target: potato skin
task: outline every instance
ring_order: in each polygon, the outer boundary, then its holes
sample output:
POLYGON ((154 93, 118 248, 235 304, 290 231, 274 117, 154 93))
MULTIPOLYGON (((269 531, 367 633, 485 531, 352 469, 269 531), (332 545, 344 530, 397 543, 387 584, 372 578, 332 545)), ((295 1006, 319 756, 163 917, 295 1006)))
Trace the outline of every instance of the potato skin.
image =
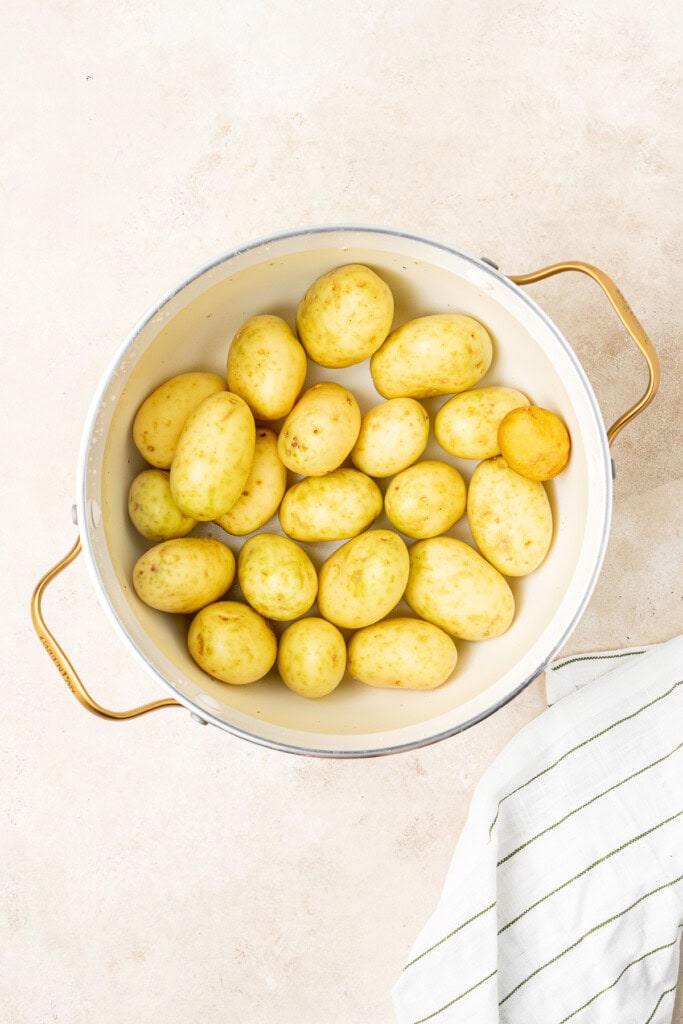
POLYGON ((284 683, 290 689, 301 696, 314 699, 327 695, 337 687, 344 676, 346 665, 346 646, 343 636, 333 624, 319 617, 308 617, 299 620, 288 626, 281 635, 278 649, 277 666, 284 683))
POLYGON ((278 438, 278 455, 286 467, 296 473, 307 476, 321 476, 338 468, 350 452, 357 438, 360 427, 361 417, 359 406, 354 396, 345 388, 333 382, 322 382, 311 387, 304 393, 285 420, 278 438))
POLYGON ((225 514, 215 519, 218 525, 232 535, 243 536, 260 528, 275 514, 285 491, 287 474, 286 469, 280 460, 277 451, 277 436, 273 431, 259 426, 256 430, 254 456, 250 471, 239 498, 225 514))
POLYGON ((322 616, 337 626, 355 629, 374 623, 389 613, 401 599, 408 577, 409 565, 408 550, 403 540, 390 530, 368 530, 339 547, 323 564, 319 573, 318 607, 322 616))
POLYGON ((307 369, 306 353, 287 323, 278 316, 264 314, 250 318, 237 332, 230 345, 227 362, 227 377, 229 390, 243 398, 249 406, 255 418, 268 421, 284 417, 291 411, 303 386, 307 369))
POLYGON ((387 337, 392 324, 394 308, 393 296, 387 284, 368 267, 360 264, 349 264, 335 269, 317 279, 307 290, 298 307, 296 321, 299 338, 309 357, 323 367, 345 367, 362 361, 372 355, 387 337))
POLYGON ((284 621, 296 618, 309 610, 315 600, 318 588, 318 578, 315 568, 307 554, 290 539, 274 534, 262 533, 248 539, 239 551, 237 572, 240 585, 247 601, 256 611, 270 619, 284 621))
POLYGON ((274 634, 261 615, 241 602, 226 601, 213 603, 199 611, 191 623, 188 635, 188 648, 193 658, 202 669, 218 680, 234 685, 244 685, 257 681, 267 674, 275 662, 277 650, 277 644, 274 634))
POLYGON ((546 557, 553 535, 553 520, 548 498, 542 483, 529 480, 512 470, 500 456, 480 463, 471 477, 468 494, 467 511, 472 536, 483 556, 500 572, 507 576, 523 576, 535 570, 546 557))
POLYGON ((453 636, 466 640, 482 640, 500 635, 508 629, 514 616, 515 604, 513 595, 507 582, 502 575, 468 544, 451 537, 437 537, 416 542, 410 549, 410 572, 405 594, 405 601, 420 617, 440 627, 453 636))
POLYGON ((405 397, 392 399, 383 402, 369 410, 362 419, 359 435, 351 453, 351 459, 357 468, 370 476, 382 478, 395 475, 419 459, 426 447, 429 435, 429 417, 426 410, 417 400, 405 397))
POLYGON ((135 527, 145 538, 157 542, 186 536, 196 524, 195 520, 185 515, 177 506, 173 500, 170 489, 169 473, 159 469, 147 469, 138 474, 130 485, 128 497, 128 515, 135 527))
POLYGON ((200 521, 214 520, 223 515, 234 505, 242 493, 252 465, 255 446, 255 426, 252 414, 247 405, 239 396, 225 391, 208 396, 189 416, 178 441, 170 472, 170 485, 174 501, 182 511, 200 521))
POLYGON ((434 314, 409 321, 391 333, 371 359, 370 368, 376 389, 384 398, 412 397, 417 399, 457 393, 473 386, 485 375, 492 361, 492 342, 488 331, 477 321, 470 317, 456 314, 434 314))
POLYGON ((525 408, 516 409, 507 414, 499 425, 498 438, 501 453, 512 470, 531 480, 544 481, 554 478, 562 471, 568 462, 570 451, 570 436, 564 424, 553 412, 541 407, 529 406, 525 408))
POLYGON ((425 460, 414 464, 395 476, 387 489, 384 500, 386 513, 393 526, 408 536, 420 539, 437 536, 450 529, 463 515, 466 505, 466 486, 462 476, 455 468, 439 460, 425 460))
POLYGON ((342 468, 320 477, 308 477, 289 488, 283 497, 279 510, 279 519, 285 533, 295 540, 303 542, 334 541, 354 537, 368 527, 379 515, 383 506, 382 494, 375 482, 356 469, 342 468))
POLYGON ((442 448, 454 457, 481 460, 501 454, 498 439, 498 426, 509 411, 520 406, 527 406, 529 402, 525 395, 515 389, 498 386, 491 386, 472 389, 459 393, 444 403, 437 413, 434 422, 434 433, 437 441, 442 448))
POLYGON ((133 440, 140 453, 150 465, 167 470, 171 465, 179 437, 190 414, 209 395, 226 390, 226 381, 216 374, 205 372, 188 372, 171 378, 160 385, 146 398, 136 413, 133 425, 133 440))
POLYGON ((418 619, 398 618, 384 620, 353 633, 348 645, 348 671, 355 678, 366 684, 377 687, 423 690, 434 689, 449 680, 457 662, 457 650, 452 638, 434 624, 418 619))
POLYGON ((235 573, 235 560, 231 550, 224 544, 211 538, 186 537, 163 542, 146 551, 137 561, 132 576, 135 591, 143 602, 158 610, 174 613, 192 613, 222 596, 232 584, 235 573))

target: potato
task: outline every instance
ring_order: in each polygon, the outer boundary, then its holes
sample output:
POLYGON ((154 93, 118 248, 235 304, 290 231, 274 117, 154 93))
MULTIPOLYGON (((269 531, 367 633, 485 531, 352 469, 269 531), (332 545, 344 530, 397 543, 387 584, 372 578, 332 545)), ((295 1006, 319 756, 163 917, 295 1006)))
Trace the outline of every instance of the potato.
POLYGON ((501 453, 510 468, 530 480, 541 481, 552 479, 562 471, 568 462, 570 450, 570 438, 564 423, 552 412, 541 407, 530 406, 513 410, 507 414, 499 425, 498 438, 501 453))
POLYGON ((319 575, 318 606, 322 616, 337 626, 356 629, 374 623, 389 613, 401 599, 408 577, 409 566, 408 551, 404 541, 390 530, 368 530, 340 547, 323 563, 319 575))
POLYGON ((305 542, 331 541, 354 537, 369 526, 381 512, 383 505, 382 494, 375 482, 363 473, 349 468, 342 468, 320 477, 308 477, 292 486, 285 494, 279 509, 279 519, 285 533, 295 540, 305 542))
POLYGON ((314 603, 318 587, 317 573, 308 555, 293 541, 275 534, 263 533, 248 539, 239 551, 237 572, 239 582, 246 600, 256 611, 270 619, 281 621, 293 619, 305 613, 314 603))
POLYGON ((278 438, 278 454, 284 465, 295 473, 308 476, 321 476, 339 467, 351 450, 356 441, 360 427, 361 415, 356 399, 347 389, 333 382, 323 382, 313 386, 304 393, 285 420, 278 438))
POLYGON ((148 463, 159 468, 168 469, 171 465, 178 439, 190 414, 209 395, 226 390, 226 381, 213 373, 203 372, 188 372, 171 378, 155 389, 145 400, 137 411, 133 425, 133 437, 135 445, 148 463))
POLYGON ((306 353, 286 322, 278 316, 264 314, 252 317, 237 332, 230 346, 227 363, 227 377, 229 390, 243 398, 249 406, 256 419, 273 420, 286 416, 291 410, 303 386, 307 370, 306 353))
POLYGON ((492 386, 473 389, 461 393, 446 401, 436 414, 434 425, 434 433, 437 441, 446 452, 458 458, 482 460, 500 454, 498 439, 498 428, 501 421, 510 410, 529 404, 529 400, 520 392, 514 389, 500 386, 492 386))
POLYGON ((316 617, 307 617, 294 622, 285 629, 280 639, 278 651, 277 666, 285 685, 294 692, 304 697, 315 698, 327 695, 336 688, 344 676, 346 664, 346 646, 343 636, 335 626, 323 619, 316 617))
POLYGON ((515 604, 511 589, 502 575, 468 544, 451 537, 437 537, 416 542, 410 549, 410 572, 405 594, 406 603, 422 618, 437 625, 451 635, 467 640, 481 640, 498 636, 508 629, 514 616, 515 604))
POLYGON ((242 493, 252 465, 255 446, 255 427, 252 413, 242 398, 229 392, 219 392, 208 397, 191 413, 178 441, 170 472, 171 493, 175 502, 184 513, 202 521, 214 520, 223 515, 234 505, 242 493))
POLYGON ((370 368, 376 389, 385 398, 407 397, 421 398, 457 393, 475 385, 487 371, 492 361, 492 343, 489 333, 479 322, 467 316, 452 314, 435 314, 411 320, 392 332, 371 359, 370 368))
POLYGON ((196 524, 195 520, 185 515, 177 506, 172 498, 168 472, 158 469, 147 469, 137 475, 130 486, 128 498, 128 511, 131 521, 137 530, 146 538, 157 542, 186 536, 196 524))
POLYGON ((353 634, 348 644, 348 671, 354 677, 370 686, 422 690, 433 689, 443 684, 451 676, 457 661, 457 650, 452 638, 434 624, 418 619, 396 617, 368 626, 353 634))
POLYGON ((225 601, 211 604, 199 611, 190 625, 188 636, 188 647, 191 655, 203 670, 219 680, 234 685, 243 685, 257 681, 267 674, 275 662, 277 650, 276 639, 270 627, 258 613, 241 602, 225 601))
POLYGON ((479 463, 471 477, 468 494, 467 511, 472 536, 483 556, 505 576, 522 576, 531 572, 541 564, 547 554, 553 535, 552 514, 548 498, 542 483, 529 480, 512 470, 501 456, 479 463))
POLYGON ((386 514, 393 525, 404 534, 414 538, 434 537, 450 529, 464 513, 466 505, 466 485, 460 473, 453 467, 439 460, 424 460, 409 467, 393 478, 386 492, 384 502, 386 514))
POLYGON ((217 518, 216 523, 232 535, 244 535, 259 529, 274 515, 278 508, 286 487, 286 470, 277 453, 277 435, 267 428, 256 428, 254 457, 250 471, 241 494, 235 503, 224 515, 217 518))
POLYGON ((174 613, 192 613, 222 596, 232 584, 235 573, 235 559, 230 549, 219 541, 209 538, 188 538, 168 540, 151 548, 138 559, 133 571, 133 584, 137 594, 143 602, 158 610, 174 613))
POLYGON ((357 468, 373 477, 391 477, 415 462, 424 452, 429 437, 429 417, 423 406, 413 398, 395 398, 377 405, 362 417, 359 435, 351 453, 351 459, 357 468))
POLYGON ((392 324, 394 308, 393 296, 387 284, 365 265, 351 264, 336 268, 316 280, 306 292, 299 305, 296 317, 296 324, 299 337, 309 357, 318 364, 327 367, 344 367, 360 362, 373 354, 387 337, 392 324))

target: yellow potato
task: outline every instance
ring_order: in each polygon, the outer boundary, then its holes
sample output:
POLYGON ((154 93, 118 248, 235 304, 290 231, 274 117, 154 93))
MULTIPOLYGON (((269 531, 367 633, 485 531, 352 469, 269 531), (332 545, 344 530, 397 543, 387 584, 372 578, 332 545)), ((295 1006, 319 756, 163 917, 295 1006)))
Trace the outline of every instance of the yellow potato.
POLYGON ((525 478, 510 468, 503 456, 481 462, 476 468, 469 483, 467 510, 472 535, 483 556, 504 575, 517 577, 530 573, 542 563, 549 549, 553 533, 552 514, 548 498, 542 483, 525 478))
POLYGON ((449 680, 457 661, 457 650, 452 638, 434 624, 419 619, 405 618, 392 618, 364 628, 353 634, 348 644, 348 670, 351 675, 366 684, 377 687, 423 690, 434 689, 449 680))
POLYGON ((375 482, 363 473, 349 468, 342 468, 320 477, 308 477, 292 486, 285 494, 279 509, 279 516, 283 531, 295 540, 305 542, 331 541, 354 537, 369 526, 381 512, 383 504, 382 494, 375 482))
POLYGON ((158 469, 147 469, 137 475, 130 486, 128 498, 128 510, 131 521, 137 530, 146 538, 157 542, 186 536, 196 524, 195 520, 185 515, 177 506, 172 498, 168 472, 158 469))
POLYGON ((470 389, 461 393, 446 401, 436 414, 434 425, 434 433, 437 441, 446 452, 458 458, 482 460, 500 454, 498 439, 498 428, 501 421, 511 409, 530 404, 525 395, 515 389, 497 386, 470 389))
POLYGON ((254 457, 250 471, 240 497, 224 515, 217 518, 216 523, 232 535, 245 535, 258 529, 274 515, 278 508, 286 487, 286 471, 277 453, 277 436, 273 431, 259 427, 256 431, 254 457))
POLYGON ((255 446, 255 427, 252 413, 242 398, 229 392, 219 392, 208 397, 191 413, 178 441, 170 472, 170 485, 174 501, 184 513, 202 521, 214 520, 223 515, 234 505, 242 493, 252 465, 255 446))
POLYGON ((390 530, 369 530, 352 539, 335 551, 322 565, 319 575, 318 606, 322 616, 337 626, 355 629, 374 623, 389 613, 401 599, 407 582, 409 567, 408 551, 402 539, 390 530))
POLYGON ((197 613, 190 626, 188 636, 188 648, 193 658, 202 669, 220 681, 234 685, 244 685, 257 681, 267 674, 275 662, 277 650, 277 643, 272 630, 259 614, 241 602, 225 601, 211 604, 197 613))
POLYGON ((492 342, 488 331, 477 321, 467 316, 452 314, 436 314, 418 318, 405 323, 391 334, 372 357, 370 367, 376 389, 385 398, 407 397, 421 398, 457 393, 475 385, 487 371, 492 361, 492 342))
POLYGON ((387 489, 384 501, 386 514, 393 525, 405 535, 415 538, 434 537, 450 529, 462 517, 466 506, 466 485, 460 473, 453 467, 438 460, 424 460, 409 467, 393 478, 387 489))
POLYGON ((498 439, 501 453, 512 470, 531 480, 542 481, 552 479, 562 471, 568 462, 570 450, 570 437, 564 424, 552 411, 539 407, 530 406, 509 412, 501 422, 498 431, 498 439))
POLYGON ((361 416, 357 401, 349 391, 340 385, 332 382, 323 382, 313 386, 304 393, 285 420, 278 438, 278 454, 284 465, 295 473, 308 476, 321 476, 339 467, 351 450, 357 438, 360 427, 361 416))
POLYGON ((405 594, 406 603, 422 618, 440 627, 451 635, 467 640, 481 640, 498 636, 508 629, 514 616, 515 604, 513 595, 507 582, 502 575, 468 544, 451 537, 437 537, 416 542, 410 549, 410 572, 405 594))
POLYGON ((213 373, 201 372, 189 372, 173 377, 159 386, 147 397, 138 410, 133 423, 133 437, 135 445, 148 463, 159 468, 168 469, 171 465, 178 439, 190 414, 209 395, 226 390, 226 381, 213 373))
POLYGON ((304 697, 315 698, 327 695, 336 688, 344 676, 346 664, 346 646, 343 636, 335 626, 323 619, 316 617, 307 617, 294 622, 285 629, 281 636, 278 649, 277 666, 285 685, 294 692, 304 697))
POLYGON ((270 619, 281 621, 293 619, 306 613, 315 601, 318 585, 316 570, 307 554, 291 540, 275 534, 263 533, 248 539, 241 548, 238 557, 238 579, 245 598, 256 611, 270 619))
POLYGON ((286 416, 292 409, 304 383, 307 369, 306 353, 286 322, 278 316, 265 314, 252 317, 237 332, 230 346, 227 363, 227 377, 229 390, 243 398, 248 404, 256 419, 273 420, 286 416))
POLYGON ((335 269, 316 280, 306 292, 299 305, 296 318, 297 331, 308 356, 317 363, 326 367, 345 367, 362 361, 374 353, 386 338, 391 327, 394 308, 393 297, 388 285, 369 268, 359 264, 350 264, 335 269))
POLYGON ((356 467, 370 476, 377 477, 393 476, 416 461, 424 451, 429 437, 429 417, 423 406, 413 398, 394 398, 376 406, 363 416, 358 438, 351 452, 351 459, 356 467))
POLYGON ((139 558, 133 570, 133 585, 140 599, 153 608, 172 613, 192 613, 222 596, 232 584, 235 573, 235 559, 230 549, 219 541, 209 538, 187 538, 167 540, 150 549, 139 558))

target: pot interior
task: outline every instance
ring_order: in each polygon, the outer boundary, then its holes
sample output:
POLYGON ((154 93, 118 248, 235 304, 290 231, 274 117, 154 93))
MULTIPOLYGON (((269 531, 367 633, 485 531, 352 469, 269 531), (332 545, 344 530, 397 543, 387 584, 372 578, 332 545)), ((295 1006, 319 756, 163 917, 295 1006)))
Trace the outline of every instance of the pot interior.
MULTIPOLYGON (((611 475, 604 427, 596 399, 574 352, 551 322, 526 294, 484 263, 444 246, 394 232, 356 228, 299 232, 261 242, 223 258, 171 294, 133 332, 116 357, 97 394, 84 435, 79 466, 79 514, 86 558, 97 590, 118 632, 158 681, 205 720, 268 745, 309 752, 345 755, 379 753, 423 744, 471 725, 509 699, 544 668, 576 623, 592 591, 604 553, 610 517, 611 475), (572 437, 571 462, 556 480, 546 484, 555 520, 555 536, 548 557, 538 570, 526 578, 509 580, 518 606, 512 627, 502 637, 477 643, 457 641, 459 660, 451 681, 431 692, 374 689, 348 678, 328 697, 309 701, 288 691, 274 670, 268 678, 248 686, 229 686, 207 676, 192 660, 185 645, 189 618, 153 611, 138 599, 130 582, 134 563, 149 545, 129 523, 126 504, 130 481, 146 465, 132 443, 131 426, 137 407, 158 384, 180 372, 203 369, 224 375, 229 344, 238 327, 253 314, 279 314, 293 326, 297 304, 309 285, 324 272, 351 261, 369 265, 390 285, 396 302, 394 326, 416 316, 439 312, 463 312, 483 322, 495 342, 493 364, 480 385, 502 384, 520 389, 536 404, 555 410, 565 421, 572 437)), ((335 380, 352 390, 364 412, 382 400, 373 387, 367 362, 340 371, 310 365, 306 386, 322 380, 335 380)), ((424 456, 452 462, 468 482, 476 463, 450 458, 432 438, 424 456)), ((236 553, 246 538, 234 538, 206 523, 196 531, 216 535, 236 553)), ((336 545, 307 545, 317 566, 336 545)), ((450 533, 472 544, 465 516, 450 533)), ((431 418, 446 398, 425 401, 431 418)), ((277 515, 261 531, 281 533, 277 515)), ((402 603, 393 614, 412 614, 402 603)), ((374 526, 391 527, 383 515, 374 526)))

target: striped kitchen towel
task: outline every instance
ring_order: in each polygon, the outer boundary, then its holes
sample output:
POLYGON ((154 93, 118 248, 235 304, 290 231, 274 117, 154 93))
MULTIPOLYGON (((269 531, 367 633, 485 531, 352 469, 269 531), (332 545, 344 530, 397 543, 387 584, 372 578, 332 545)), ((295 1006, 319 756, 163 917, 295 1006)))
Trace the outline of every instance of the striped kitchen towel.
POLYGON ((550 708, 513 738, 479 782, 436 910, 419 937, 392 995, 399 1024, 662 1024, 671 1020, 677 982, 683 903, 683 635, 664 644, 571 657, 556 662, 547 673, 550 708))

